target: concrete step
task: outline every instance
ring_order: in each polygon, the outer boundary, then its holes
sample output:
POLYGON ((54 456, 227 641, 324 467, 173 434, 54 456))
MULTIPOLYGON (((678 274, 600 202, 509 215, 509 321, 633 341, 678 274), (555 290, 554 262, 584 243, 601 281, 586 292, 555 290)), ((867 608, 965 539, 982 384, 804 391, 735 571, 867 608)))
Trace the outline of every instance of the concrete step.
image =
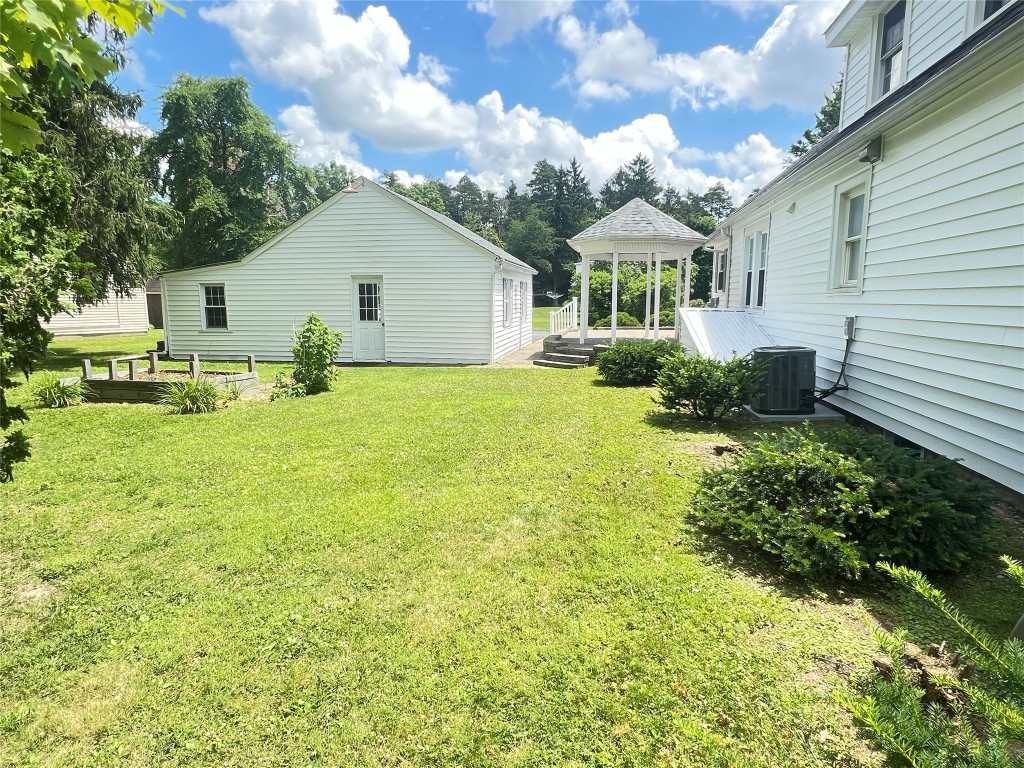
POLYGON ((586 355, 563 353, 547 352, 544 357, 548 360, 571 363, 578 363, 586 365, 590 363, 590 357, 586 355))
POLYGON ((559 369, 574 369, 586 367, 586 363, 579 363, 563 362, 555 360, 551 360, 542 358, 533 361, 536 366, 559 369))

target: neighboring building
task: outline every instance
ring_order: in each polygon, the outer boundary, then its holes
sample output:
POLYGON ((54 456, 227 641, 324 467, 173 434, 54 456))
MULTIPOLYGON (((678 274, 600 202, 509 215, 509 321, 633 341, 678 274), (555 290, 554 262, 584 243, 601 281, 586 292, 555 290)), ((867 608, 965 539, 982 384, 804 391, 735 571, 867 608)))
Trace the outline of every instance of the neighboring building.
POLYGON ((153 277, 146 283, 145 292, 149 325, 157 329, 161 329, 164 327, 162 310, 162 303, 160 283, 159 277, 153 277))
POLYGON ((55 315, 48 323, 44 323, 43 327, 58 337, 127 334, 146 334, 148 329, 146 294, 142 289, 128 296, 120 298, 111 292, 102 302, 55 315))
POLYGON ((172 358, 196 353, 208 358, 230 358, 253 354, 262 360, 290 360, 294 331, 311 311, 345 334, 338 361, 455 364, 489 363, 532 342, 532 277, 537 271, 474 233, 439 214, 362 177, 238 262, 165 272, 161 276, 166 344, 172 358))
MULTIPOLYGON (((820 387, 836 380, 844 350, 844 318, 856 317, 847 375, 850 388, 828 402, 925 448, 950 457, 1016 491, 1024 490, 1024 2, 903 0, 896 2, 851 1, 826 33, 827 44, 847 48, 840 127, 724 220, 708 242, 715 253, 713 297, 720 307, 739 308, 776 344, 814 347, 820 387)), ((708 323, 728 313, 707 313, 708 323)))

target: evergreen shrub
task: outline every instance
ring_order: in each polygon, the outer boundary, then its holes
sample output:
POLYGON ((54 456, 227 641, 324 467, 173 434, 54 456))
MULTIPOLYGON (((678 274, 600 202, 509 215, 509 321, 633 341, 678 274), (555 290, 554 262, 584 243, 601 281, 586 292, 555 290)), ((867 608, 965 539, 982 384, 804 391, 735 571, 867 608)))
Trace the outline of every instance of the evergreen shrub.
MULTIPOLYGON (((642 327, 644 323, 631 315, 625 312, 617 312, 617 327, 642 327)), ((611 328, 611 316, 595 322, 595 328, 611 328)))
POLYGON ((652 386, 661 370, 663 359, 669 356, 682 354, 678 345, 668 340, 637 339, 617 341, 606 350, 597 356, 596 365, 599 375, 610 383, 622 386, 652 386))
POLYGON ((756 546, 781 560, 788 569, 802 574, 857 579, 873 564, 883 560, 933 573, 957 572, 981 547, 992 499, 981 483, 961 477, 953 461, 939 458, 918 458, 911 450, 891 446, 883 437, 843 428, 819 437, 808 425, 761 437, 725 466, 705 472, 699 480, 693 512, 709 526, 732 539, 756 546))
POLYGON ((700 420, 717 421, 729 413, 752 401, 759 389, 764 372, 747 357, 735 357, 725 362, 699 355, 679 355, 665 360, 656 382, 659 392, 658 402, 666 411, 688 413, 700 420))

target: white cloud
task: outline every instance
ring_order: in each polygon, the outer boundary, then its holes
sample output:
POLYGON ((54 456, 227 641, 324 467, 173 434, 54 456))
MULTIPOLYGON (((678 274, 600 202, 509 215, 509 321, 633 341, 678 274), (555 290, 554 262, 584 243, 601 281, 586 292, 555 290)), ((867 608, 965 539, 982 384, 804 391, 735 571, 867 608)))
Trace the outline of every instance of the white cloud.
POLYGON ((154 131, 137 120, 124 118, 108 114, 102 118, 102 122, 106 127, 123 134, 141 138, 151 138, 155 135, 154 131))
POLYGON ((570 11, 574 0, 470 0, 469 7, 477 12, 493 17, 493 21, 486 34, 486 39, 489 46, 496 47, 509 43, 519 34, 528 31, 539 24, 553 20, 570 11))
POLYGON ((341 132, 326 130, 321 127, 315 111, 312 107, 303 105, 292 105, 279 113, 279 120, 284 127, 283 136, 296 146, 298 160, 305 164, 329 163, 333 162, 343 164, 356 174, 371 177, 377 176, 379 172, 360 161, 360 151, 357 143, 348 132, 341 132))
MULTIPOLYGON (((695 109, 738 103, 760 110, 774 104, 809 111, 819 107, 830 84, 837 79, 841 64, 841 52, 824 48, 822 33, 841 8, 842 0, 784 5, 767 31, 749 51, 740 51, 723 44, 696 53, 659 53, 656 42, 627 17, 609 31, 599 31, 595 22, 585 25, 573 16, 563 16, 558 23, 557 41, 576 56, 574 75, 582 101, 604 98, 622 99, 622 89, 646 92, 669 92, 674 102, 685 102, 695 109)), ((741 13, 754 5, 732 3, 732 7, 741 13)))
MULTIPOLYGON (((393 151, 455 150, 476 182, 487 189, 500 190, 513 180, 521 186, 528 180, 535 161, 544 158, 557 165, 577 157, 595 188, 639 152, 651 158, 662 182, 700 192, 720 180, 739 200, 782 168, 783 153, 758 133, 728 152, 713 154, 682 145, 665 114, 651 114, 592 136, 584 136, 570 123, 518 103, 507 109, 499 92, 486 93, 474 103, 452 99, 442 88, 449 83, 449 70, 436 57, 421 53, 412 72, 409 40, 386 8, 370 6, 357 18, 345 15, 334 0, 249 0, 199 11, 204 18, 229 28, 256 74, 284 87, 301 89, 309 103, 292 105, 280 113, 279 120, 304 163, 339 161, 365 176, 379 176, 379 171, 362 162, 357 137, 393 151), (711 175, 693 165, 714 163, 722 175, 711 175)), ((621 47, 612 65, 626 71, 658 57, 655 45, 627 19, 619 31, 621 47)), ((585 93, 592 99, 623 98, 632 84, 595 62, 587 62, 585 93)), ((583 39, 592 33, 570 17, 563 17, 558 34, 583 39)), ((398 177, 406 184, 422 179, 402 171, 398 177)), ((671 73, 664 68, 658 75, 671 87, 671 73)), ((466 171, 451 171, 448 175, 455 181, 466 171)), ((623 8, 609 10, 622 16, 623 8)))
POLYGON ((369 6, 357 19, 339 12, 335 0, 281 0, 242 2, 199 10, 203 18, 228 28, 257 74, 283 87, 302 89, 315 106, 320 120, 332 130, 370 136, 381 148, 420 151, 452 147, 475 133, 475 112, 470 105, 453 101, 430 80, 447 77, 447 73, 432 56, 421 60, 423 75, 409 72, 410 41, 385 7, 369 6))

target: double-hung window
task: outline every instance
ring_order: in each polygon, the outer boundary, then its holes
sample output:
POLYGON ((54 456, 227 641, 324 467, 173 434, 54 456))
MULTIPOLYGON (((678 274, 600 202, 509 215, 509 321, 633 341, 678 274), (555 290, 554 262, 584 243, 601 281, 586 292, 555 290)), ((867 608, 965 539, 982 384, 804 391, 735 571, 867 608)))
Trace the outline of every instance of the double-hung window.
POLYGON ((513 314, 513 290, 514 280, 507 278, 502 278, 503 296, 503 325, 506 327, 511 326, 513 314))
POLYGON ((527 281, 519 281, 520 293, 521 315, 524 319, 528 314, 528 304, 527 281))
POLYGON ((745 269, 744 292, 744 306, 750 308, 763 308, 764 304, 766 273, 768 254, 768 232, 756 231, 746 235, 745 242, 745 269))
POLYGON ((905 65, 904 38, 906 15, 906 0, 899 0, 881 16, 878 64, 878 96, 881 97, 902 84, 905 65))
POLYGON ((211 285, 201 285, 203 304, 203 328, 211 330, 224 330, 228 329, 225 288, 223 284, 211 285))
POLYGON ((724 293, 726 290, 726 283, 729 257, 727 251, 715 251, 714 280, 714 289, 715 293, 724 293))
POLYGON ((836 292, 858 292, 861 288, 865 255, 865 241, 868 205, 867 177, 862 175, 836 187, 835 195, 833 227, 834 234, 832 262, 830 272, 830 289, 836 292))

